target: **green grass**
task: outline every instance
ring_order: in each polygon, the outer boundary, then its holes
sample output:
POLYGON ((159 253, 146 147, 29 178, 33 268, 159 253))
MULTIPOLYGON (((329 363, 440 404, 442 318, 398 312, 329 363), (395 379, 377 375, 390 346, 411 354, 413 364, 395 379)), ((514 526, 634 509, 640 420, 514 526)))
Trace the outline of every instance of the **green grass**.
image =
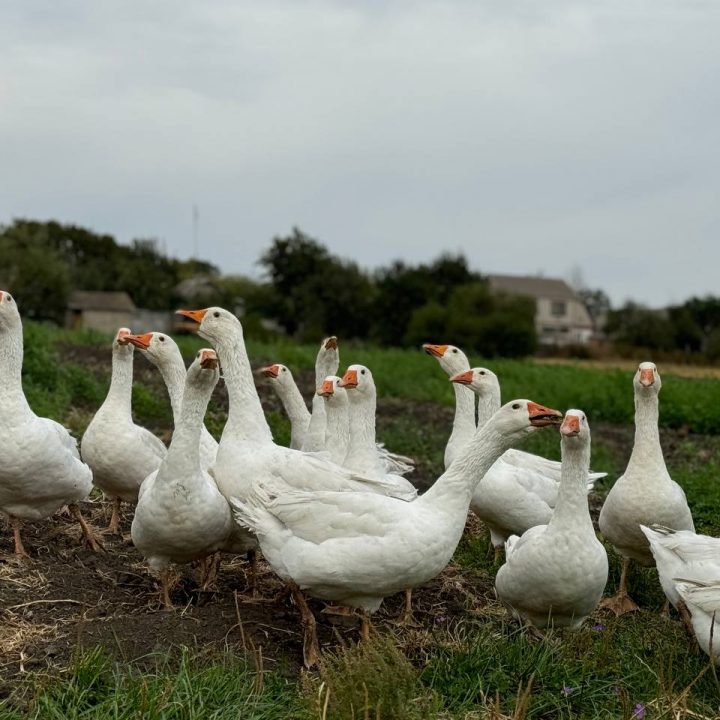
MULTIPOLYGON (((353 718, 476 720, 483 718, 632 718, 638 703, 648 706, 646 718, 683 717, 682 706, 705 717, 720 717, 720 686, 704 655, 690 644, 677 621, 661 618, 657 612, 664 600, 653 569, 633 571, 629 590, 645 609, 636 615, 602 621, 602 628, 593 629, 592 623, 577 633, 551 633, 540 642, 521 630, 492 602, 485 611, 450 620, 422 637, 381 635, 369 647, 348 647, 326 656, 321 670, 297 681, 276 670, 259 674, 246 658, 227 652, 197 657, 186 650, 143 660, 140 665, 117 665, 99 649, 82 655, 57 678, 42 678, 31 673, 13 696, 13 703, 0 704, 0 720, 139 718, 173 720, 242 718, 343 720, 353 718)), ((66 423, 79 433, 105 396, 109 374, 109 338, 97 334, 70 333, 27 323, 24 385, 33 409, 66 423), (77 362, 59 362, 64 345, 108 347, 107 373, 90 373, 77 362)), ((673 433, 669 472, 685 489, 699 531, 720 535, 720 382, 664 376, 660 421, 665 427, 689 429, 691 434, 673 433)), ((633 413, 631 373, 578 366, 547 366, 529 361, 487 361, 472 358, 473 364, 488 364, 501 378, 504 399, 523 396, 560 409, 579 407, 586 411, 592 425, 601 421, 629 429, 633 413)), ((452 388, 435 360, 418 351, 381 349, 343 344, 343 366, 357 361, 372 368, 381 396, 403 401, 452 405, 452 388)), ((450 428, 443 423, 423 422, 401 412, 384 421, 382 438, 393 450, 418 457, 432 478, 441 473, 443 449, 450 428)), ((489 588, 496 570, 485 535, 466 535, 454 558, 463 575, 489 588)), ((627 448, 600 428, 593 435, 593 467, 610 474, 596 486, 602 494, 621 473, 627 462, 627 448)), ((317 348, 284 342, 247 344, 254 363, 279 360, 296 370, 312 369, 317 348)), ((149 427, 169 427, 171 410, 163 390, 137 382, 133 390, 134 413, 149 427)), ((549 430, 535 433, 523 447, 553 458, 559 458, 558 434, 549 430)), ((290 426, 282 414, 270 411, 267 417, 278 442, 288 443, 290 426)), ((205 341, 189 336, 178 339, 185 356, 190 357, 205 341)), ((218 435, 226 418, 211 406, 206 422, 218 435)), ((611 564, 609 591, 613 591, 619 577, 618 557, 609 549, 611 564)))

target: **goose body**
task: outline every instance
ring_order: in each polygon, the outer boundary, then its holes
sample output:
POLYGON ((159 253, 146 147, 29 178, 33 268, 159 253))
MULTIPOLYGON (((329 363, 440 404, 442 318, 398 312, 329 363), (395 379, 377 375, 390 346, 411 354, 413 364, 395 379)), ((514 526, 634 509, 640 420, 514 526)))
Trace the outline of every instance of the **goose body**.
POLYGON ((475 482, 505 449, 540 425, 552 422, 557 413, 527 401, 515 401, 500 410, 492 423, 481 429, 462 455, 425 494, 409 502, 396 498, 364 492, 295 491, 281 483, 268 481, 259 482, 255 493, 244 499, 233 499, 236 520, 257 535, 265 558, 282 578, 293 582, 313 596, 370 612, 377 610, 384 597, 425 582, 441 572, 451 557, 463 532, 469 502, 475 482))
POLYGON ((15 530, 16 553, 24 554, 19 532, 19 525, 22 520, 37 520, 47 517, 66 504, 73 505, 86 499, 92 487, 92 474, 90 468, 81 461, 76 441, 63 426, 47 418, 38 417, 29 406, 22 387, 23 338, 22 323, 14 298, 7 292, 0 290, 0 414, 0 510, 11 516, 15 530))
POLYGON ((658 526, 649 528, 641 524, 641 529, 648 541, 658 572, 660 583, 668 600, 674 607, 678 608, 680 597, 677 588, 677 580, 682 580, 702 583, 716 581, 720 581, 720 539, 695 533, 687 530, 675 530, 658 526))
POLYGON ((704 583, 696 582, 678 582, 677 587, 678 593, 690 613, 692 625, 699 647, 708 655, 715 664, 720 664, 720 577, 713 581, 704 583))
MULTIPOLYGON (((168 335, 158 332, 151 332, 138 335, 129 335, 127 339, 145 357, 159 370, 166 386, 170 400, 174 419, 174 426, 179 423, 186 380, 186 368, 179 348, 174 340, 168 335)), ((213 465, 216 459, 218 444, 209 432, 203 423, 201 427, 200 442, 200 461, 203 469, 207 469, 213 465)))
POLYGON ((109 497, 133 503, 137 501, 140 486, 147 476, 159 467, 167 452, 165 445, 154 434, 132 421, 131 402, 133 371, 133 347, 127 339, 131 332, 125 328, 121 328, 114 338, 112 352, 112 373, 110 387, 105 400, 93 418, 82 438, 81 447, 82 457, 92 470, 94 484, 109 497))
POLYGON ((586 479, 590 461, 590 431, 584 412, 569 409, 561 428, 563 465, 560 493, 552 516, 547 525, 538 525, 528 530, 520 537, 510 536, 506 546, 506 561, 497 574, 495 585, 498 598, 508 605, 517 616, 538 627, 565 626, 575 629, 593 612, 601 598, 607 581, 608 563, 606 551, 596 537, 588 507, 586 479))
POLYGON ((694 532, 694 524, 683 489, 671 479, 666 467, 659 439, 658 422, 659 407, 658 396, 661 386, 661 380, 654 363, 642 363, 635 375, 634 382, 635 402, 635 442, 626 471, 615 483, 607 496, 599 517, 599 527, 604 537, 611 542, 622 556, 636 561, 644 565, 653 565, 653 559, 648 540, 639 526, 656 524, 675 530, 686 530, 694 532))
POLYGON ((158 470, 152 473, 143 484, 131 529, 133 543, 146 558, 151 569, 163 574, 171 563, 186 563, 206 556, 222 547, 232 529, 232 521, 228 504, 217 488, 212 478, 201 465, 199 444, 203 419, 211 393, 219 377, 216 354, 211 350, 204 350, 188 369, 181 410, 169 450, 158 470))

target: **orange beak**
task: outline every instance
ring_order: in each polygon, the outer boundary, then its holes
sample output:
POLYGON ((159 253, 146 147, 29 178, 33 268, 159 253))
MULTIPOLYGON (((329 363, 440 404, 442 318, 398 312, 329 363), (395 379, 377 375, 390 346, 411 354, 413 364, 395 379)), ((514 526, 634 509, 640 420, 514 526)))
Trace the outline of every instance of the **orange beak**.
POLYGON ((570 437, 579 435, 580 431, 580 418, 576 415, 566 415, 560 427, 560 432, 562 435, 570 437))
POLYGON ((153 337, 153 333, 149 332, 141 335, 128 334, 125 339, 130 343, 136 347, 142 350, 147 350, 153 337))
POLYGON ((462 373, 458 373, 450 378, 450 382, 451 382, 463 385, 471 385, 473 380, 473 370, 469 370, 462 373))
POLYGON ((654 370, 650 368, 646 369, 639 369, 640 375, 639 380, 640 384, 645 387, 649 387, 653 385, 655 381, 654 370))
POLYGON ((325 380, 319 390, 317 394, 324 397, 331 397, 334 393, 334 385, 332 380, 325 380))
POLYGON ((280 368, 278 364, 273 364, 273 365, 261 368, 260 372, 264 377, 269 378, 277 378, 279 374, 280 368))
POLYGON ((544 427, 550 425, 561 425, 563 418, 563 414, 558 411, 538 404, 528 400, 528 412, 531 425, 538 427, 544 427))
POLYGON ((337 349, 338 345, 338 340, 336 336, 330 336, 324 341, 324 346, 326 350, 337 349))
POLYGON ((116 339, 120 344, 125 345, 129 344, 129 337, 131 334, 129 329, 125 328, 120 328, 117 333, 116 339))
POLYGON ((200 365, 202 369, 216 369, 218 366, 218 360, 217 355, 215 351, 211 349, 202 349, 200 355, 200 365))
POLYGON ((178 314, 187 317, 193 320, 198 323, 201 323, 203 319, 207 312, 207 309, 195 310, 176 310, 176 314, 178 314))
POLYGON ((442 358, 447 350, 448 345, 444 345, 430 344, 427 343, 422 346, 424 351, 428 354, 434 356, 438 358, 442 358))
POLYGON ((344 375, 338 384, 340 386, 349 389, 357 388, 358 385, 357 372, 356 370, 348 370, 344 375))

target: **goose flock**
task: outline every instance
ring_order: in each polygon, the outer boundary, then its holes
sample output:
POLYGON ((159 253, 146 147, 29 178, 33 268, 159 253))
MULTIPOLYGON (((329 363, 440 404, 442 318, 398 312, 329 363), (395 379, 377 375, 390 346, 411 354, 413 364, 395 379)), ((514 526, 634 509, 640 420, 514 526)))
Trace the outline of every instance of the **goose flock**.
POLYGON ((324 338, 317 353, 314 396, 309 410, 287 366, 273 363, 259 372, 276 391, 292 424, 290 448, 275 444, 258 395, 240 320, 222 307, 177 311, 197 323, 197 333, 213 346, 200 350, 187 370, 178 346, 169 335, 159 332, 136 334, 121 327, 113 338, 111 383, 106 398, 89 425, 80 446, 64 427, 32 412, 22 389, 23 337, 21 316, 12 295, 0 290, 0 508, 9 518, 17 558, 28 558, 21 536, 23 522, 37 522, 66 507, 76 518, 91 549, 103 549, 78 507, 95 486, 113 503, 108 533, 118 533, 121 502, 134 504, 131 539, 158 580, 161 603, 171 610, 172 566, 199 561, 204 585, 214 582, 222 553, 248 554, 251 590, 255 594, 254 570, 258 549, 294 599, 303 628, 305 665, 312 666, 320 659, 315 620, 305 596, 328 602, 330 611, 359 614, 361 639, 369 637, 369 617, 390 594, 405 593, 404 623, 412 621, 412 590, 438 575, 448 565, 465 529, 469 510, 486 525, 497 556, 506 555, 494 581, 497 597, 519 621, 537 631, 552 626, 576 629, 600 606, 618 614, 638 609, 626 590, 630 562, 657 566, 661 587, 703 649, 716 663, 720 650, 720 539, 696 534, 684 492, 668 475, 659 440, 658 426, 660 375, 653 363, 642 363, 633 377, 636 439, 626 471, 608 493, 599 520, 600 532, 622 557, 622 575, 617 595, 602 600, 608 577, 608 557, 591 521, 587 497, 594 482, 605 474, 590 471, 590 424, 583 410, 558 411, 526 398, 502 404, 499 379, 489 368, 472 368, 460 347, 435 344, 422 346, 449 377, 455 392, 455 417, 444 456, 445 472, 421 495, 406 476, 412 474, 413 462, 376 442, 377 391, 370 367, 351 363, 341 376, 337 337, 324 338), (132 420, 133 355, 137 350, 157 367, 167 387, 175 428, 169 447, 132 420), (229 414, 219 443, 208 433, 203 420, 221 369, 229 397, 229 414), (514 448, 531 434, 550 426, 560 427, 561 464, 514 448))

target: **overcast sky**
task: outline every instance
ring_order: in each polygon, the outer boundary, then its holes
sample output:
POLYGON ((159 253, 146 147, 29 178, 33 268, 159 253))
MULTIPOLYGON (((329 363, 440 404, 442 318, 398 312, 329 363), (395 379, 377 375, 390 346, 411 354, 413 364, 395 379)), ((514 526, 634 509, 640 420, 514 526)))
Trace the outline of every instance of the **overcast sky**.
POLYGON ((160 237, 171 254, 184 258, 193 254, 192 207, 198 205, 200 254, 228 272, 259 273, 254 261, 273 236, 297 226, 368 269, 401 257, 411 262, 431 259, 444 250, 462 251, 481 272, 536 273, 566 277, 579 265, 589 286, 603 287, 617 304, 630 296, 655 306, 720 289, 720 2, 692 0, 392 2, 274 2, 135 0, 6 0, 0 4, 0 223, 21 216, 77 223, 128 241, 134 237, 160 237))

